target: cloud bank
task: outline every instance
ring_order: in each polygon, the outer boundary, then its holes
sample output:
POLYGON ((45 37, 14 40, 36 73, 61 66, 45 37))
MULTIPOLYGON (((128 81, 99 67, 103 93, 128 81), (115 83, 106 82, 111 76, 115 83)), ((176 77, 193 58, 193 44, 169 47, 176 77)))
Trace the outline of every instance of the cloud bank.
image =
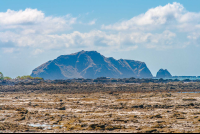
POLYGON ((64 16, 45 16, 44 12, 34 9, 28 8, 24 10, 15 11, 9 9, 5 12, 0 12, 0 48, 5 53, 12 53, 16 51, 20 51, 21 48, 31 48, 31 54, 35 55, 43 53, 49 50, 58 49, 56 50, 71 49, 79 49, 77 48, 113 51, 129 51, 137 49, 139 47, 144 47, 148 49, 165 49, 182 48, 192 44, 198 45, 200 42, 200 13, 187 11, 180 3, 174 3, 152 8, 137 16, 133 16, 131 19, 107 25, 96 26, 96 19, 88 22, 88 26, 95 25, 97 29, 84 32, 73 30, 77 25, 83 25, 77 22, 78 17, 73 17, 72 15, 68 14, 64 16), (67 33, 70 29, 74 32, 67 33), (182 39, 184 35, 184 41, 182 39))
POLYGON ((146 13, 142 14, 139 15, 134 17, 129 20, 127 20, 113 24, 105 26, 106 25, 102 25, 102 29, 113 30, 158 30, 159 28, 163 28, 163 27, 171 29, 178 29, 182 31, 190 31, 195 29, 200 26, 199 25, 200 13, 190 12, 186 11, 186 9, 179 3, 174 2, 173 4, 168 4, 164 6, 157 6, 159 7, 149 9, 146 13), (189 25, 189 29, 188 27, 189 25))

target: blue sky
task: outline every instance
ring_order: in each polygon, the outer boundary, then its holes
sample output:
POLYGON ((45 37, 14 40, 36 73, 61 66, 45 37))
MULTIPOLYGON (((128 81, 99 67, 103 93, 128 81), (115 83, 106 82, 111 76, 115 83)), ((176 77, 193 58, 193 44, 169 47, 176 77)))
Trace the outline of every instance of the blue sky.
POLYGON ((161 68, 168 69, 172 75, 189 75, 200 76, 200 49, 199 45, 200 41, 200 8, 199 10, 200 0, 194 0, 190 1, 186 0, 171 1, 173 0, 142 0, 138 1, 134 0, 103 0, 99 1, 89 0, 20 0, 1 0, 0 9, 0 61, 1 63, 0 70, 5 76, 9 76, 13 78, 24 75, 30 75, 33 69, 45 62, 56 58, 60 55, 70 54, 82 50, 95 50, 107 57, 113 57, 116 59, 131 59, 145 62, 152 73, 155 77, 157 71, 161 68))

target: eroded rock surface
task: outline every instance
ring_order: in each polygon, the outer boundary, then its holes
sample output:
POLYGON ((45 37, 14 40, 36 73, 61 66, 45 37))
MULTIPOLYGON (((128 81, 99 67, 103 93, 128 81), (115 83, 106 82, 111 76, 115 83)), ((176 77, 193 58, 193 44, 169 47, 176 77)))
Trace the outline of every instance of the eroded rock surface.
POLYGON ((199 93, 168 93, 164 92, 160 93, 159 92, 139 93, 99 93, 99 92, 87 94, 51 94, 44 92, 39 94, 33 93, 1 93, 0 98, 0 132, 74 132, 131 132, 154 133, 163 132, 167 133, 190 132, 200 132, 199 126, 200 120, 200 103, 199 93))

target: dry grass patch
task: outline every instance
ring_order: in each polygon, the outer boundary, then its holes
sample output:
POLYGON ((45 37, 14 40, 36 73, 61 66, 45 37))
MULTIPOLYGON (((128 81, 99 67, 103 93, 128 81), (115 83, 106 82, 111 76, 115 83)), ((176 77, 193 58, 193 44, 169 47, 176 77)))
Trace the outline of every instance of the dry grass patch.
POLYGON ((185 98, 181 100, 185 101, 197 101, 197 99, 191 98, 185 98))
POLYGON ((119 101, 131 101, 136 99, 117 99, 116 101, 118 102, 119 101))
POLYGON ((84 98, 80 100, 83 101, 94 101, 99 99, 89 98, 84 98))

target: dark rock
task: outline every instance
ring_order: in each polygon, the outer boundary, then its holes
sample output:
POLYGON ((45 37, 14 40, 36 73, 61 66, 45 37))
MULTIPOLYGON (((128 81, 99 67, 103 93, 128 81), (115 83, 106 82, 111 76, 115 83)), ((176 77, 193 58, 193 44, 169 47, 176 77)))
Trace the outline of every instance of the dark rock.
POLYGON ((64 107, 60 107, 62 108, 58 108, 58 110, 66 110, 66 108, 64 107))
POLYGON ((20 121, 25 120, 25 116, 24 116, 20 118, 15 120, 16 121, 20 121))
POLYGON ((144 105, 134 105, 136 106, 132 106, 132 108, 144 108, 144 105))
POLYGON ((150 129, 145 131, 147 132, 145 133, 150 133, 155 132, 158 130, 156 129, 150 129))

